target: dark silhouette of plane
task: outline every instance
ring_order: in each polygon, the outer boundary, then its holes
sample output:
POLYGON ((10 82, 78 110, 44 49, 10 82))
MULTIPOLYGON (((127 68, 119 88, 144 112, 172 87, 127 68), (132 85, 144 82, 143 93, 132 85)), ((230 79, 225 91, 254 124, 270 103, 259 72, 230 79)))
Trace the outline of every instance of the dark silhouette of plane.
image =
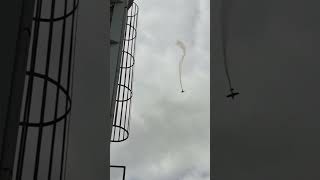
POLYGON ((183 90, 180 92, 183 93, 185 91, 183 90))
POLYGON ((230 96, 233 100, 235 96, 241 94, 238 92, 234 92, 234 90, 232 87, 230 90, 230 94, 229 94, 225 97, 230 98, 230 96))

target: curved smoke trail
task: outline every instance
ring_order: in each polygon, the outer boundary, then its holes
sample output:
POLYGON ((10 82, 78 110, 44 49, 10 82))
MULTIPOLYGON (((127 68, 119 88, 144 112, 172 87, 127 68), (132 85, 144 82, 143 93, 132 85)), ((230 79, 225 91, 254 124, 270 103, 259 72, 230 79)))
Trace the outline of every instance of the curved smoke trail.
POLYGON ((232 83, 229 71, 228 65, 227 48, 227 43, 226 39, 227 33, 227 29, 229 28, 227 23, 226 10, 222 3, 221 10, 221 30, 222 36, 221 34, 222 42, 222 52, 224 64, 224 68, 228 83, 229 87, 229 89, 232 89, 232 83))
POLYGON ((186 54, 186 48, 184 44, 184 43, 179 40, 177 40, 176 44, 182 49, 183 53, 182 57, 179 63, 179 77, 180 81, 181 91, 184 92, 182 84, 182 80, 181 76, 182 72, 182 66, 184 59, 184 58, 186 54))

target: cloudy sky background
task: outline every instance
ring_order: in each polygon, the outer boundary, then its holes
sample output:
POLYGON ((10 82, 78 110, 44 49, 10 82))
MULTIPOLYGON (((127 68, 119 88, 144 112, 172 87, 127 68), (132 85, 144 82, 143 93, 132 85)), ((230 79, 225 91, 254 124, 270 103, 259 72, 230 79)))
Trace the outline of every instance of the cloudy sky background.
MULTIPOLYGON (((152 0, 144 1, 140 0, 135 2, 139 5, 138 34, 136 45, 136 55, 134 91, 130 138, 123 143, 111 143, 111 164, 127 166, 126 180, 133 180, 209 180, 210 171, 209 166, 210 149, 209 144, 210 139, 209 134, 210 82, 209 53, 210 41, 209 25, 210 15, 209 0, 201 0, 197 1, 191 0, 172 0, 160 1, 152 0), (176 44, 177 39, 184 42, 187 49, 182 71, 182 81, 186 93, 180 94, 179 75, 179 62, 183 51, 176 44)), ((111 168, 111 176, 113 180, 121 179, 122 172, 111 168)))

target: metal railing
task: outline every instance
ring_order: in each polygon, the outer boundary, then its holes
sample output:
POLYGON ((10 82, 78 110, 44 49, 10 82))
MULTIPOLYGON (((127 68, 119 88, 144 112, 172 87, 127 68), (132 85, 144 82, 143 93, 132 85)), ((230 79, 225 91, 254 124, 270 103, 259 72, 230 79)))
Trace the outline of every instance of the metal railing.
POLYGON ((112 133, 111 138, 111 142, 120 142, 124 141, 129 138, 130 125, 130 121, 133 91, 132 92, 133 86, 133 77, 134 73, 133 73, 135 61, 135 45, 137 34, 138 7, 134 2, 128 11, 126 29, 123 41, 122 55, 121 58, 119 75, 115 106, 114 110, 113 123, 112 133))
POLYGON ((25 88, 23 100, 21 118, 18 137, 17 149, 13 179, 19 180, 24 179, 49 179, 60 180, 65 179, 65 168, 69 121, 69 117, 71 109, 75 43, 75 36, 77 27, 78 11, 79 0, 37 0, 35 4, 35 8, 33 20, 33 28, 31 34, 31 38, 25 84, 25 88))

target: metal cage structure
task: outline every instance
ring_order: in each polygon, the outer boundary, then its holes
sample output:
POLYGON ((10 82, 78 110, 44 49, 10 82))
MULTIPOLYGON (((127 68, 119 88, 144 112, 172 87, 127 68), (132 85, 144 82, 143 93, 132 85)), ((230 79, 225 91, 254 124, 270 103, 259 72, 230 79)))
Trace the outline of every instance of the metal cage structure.
POLYGON ((116 94, 116 100, 114 108, 113 124, 111 138, 111 142, 120 142, 124 141, 129 138, 130 125, 130 121, 133 91, 132 92, 133 86, 133 81, 135 58, 135 46, 137 34, 137 29, 138 15, 139 9, 137 4, 134 1, 128 10, 126 28, 123 40, 122 54, 121 56, 119 76, 116 94))
POLYGON ((21 110, 21 114, 13 175, 13 179, 19 180, 30 179, 49 179, 60 180, 65 179, 65 169, 66 157, 68 146, 69 122, 72 99, 72 91, 75 47, 78 13, 79 0, 36 0, 35 5, 33 19, 33 27, 30 33, 31 37, 27 67, 26 71, 25 86, 21 110))

